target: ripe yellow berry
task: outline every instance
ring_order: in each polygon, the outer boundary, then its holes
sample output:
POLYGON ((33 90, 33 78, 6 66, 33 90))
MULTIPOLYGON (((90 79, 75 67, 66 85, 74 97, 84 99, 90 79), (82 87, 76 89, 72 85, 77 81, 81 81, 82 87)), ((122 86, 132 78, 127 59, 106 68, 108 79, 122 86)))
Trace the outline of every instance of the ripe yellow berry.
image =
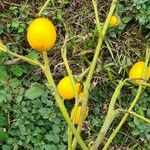
POLYGON ((109 24, 112 26, 118 26, 119 25, 121 21, 119 16, 115 15, 113 15, 110 20, 109 24))
MULTIPOLYGON (((132 83, 136 85, 138 85, 140 81, 141 78, 142 80, 142 75, 144 70, 145 62, 141 61, 140 61, 136 63, 132 66, 132 67, 129 72, 129 79, 135 79, 130 81, 132 82, 132 83), (140 80, 135 80, 138 79, 140 80)), ((150 67, 148 67, 147 70, 145 80, 148 80, 150 77, 150 67)))
MULTIPOLYGON (((82 106, 78 106, 76 109, 76 113, 75 111, 75 107, 73 108, 71 112, 71 116, 73 116, 74 114, 74 116, 73 120, 74 124, 79 124, 80 122, 80 118, 82 106)), ((88 114, 89 109, 87 106, 86 110, 87 108, 86 113, 84 117, 84 120, 86 118, 88 114)))
POLYGON ((56 31, 54 26, 52 22, 49 20, 45 18, 38 18, 34 20, 33 20, 29 26, 27 30, 27 39, 31 47, 40 52, 47 51, 51 49, 54 45, 56 40, 56 31))
MULTIPOLYGON (((59 82, 57 87, 58 91, 58 92, 62 98, 67 99, 65 100, 70 100, 74 98, 75 96, 71 82, 71 80, 69 76, 64 77, 60 82, 59 82)), ((78 95, 81 91, 81 84, 79 83, 77 83, 75 84, 78 95)))

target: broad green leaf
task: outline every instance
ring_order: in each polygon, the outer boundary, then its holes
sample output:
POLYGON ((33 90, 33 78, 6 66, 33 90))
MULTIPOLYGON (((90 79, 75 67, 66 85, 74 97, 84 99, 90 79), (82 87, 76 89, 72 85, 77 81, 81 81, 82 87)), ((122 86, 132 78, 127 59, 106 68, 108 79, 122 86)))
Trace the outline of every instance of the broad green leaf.
POLYGON ((38 59, 39 56, 37 52, 33 51, 30 51, 27 56, 31 59, 36 60, 34 59, 38 59))
POLYGON ((50 144, 48 145, 47 143, 45 146, 44 144, 44 149, 47 150, 57 150, 57 148, 54 144, 50 144))
POLYGON ((150 109, 147 109, 147 116, 150 117, 150 109))
POLYGON ((2 150, 11 150, 11 147, 8 145, 2 145, 2 150))
POLYGON ((30 87, 25 93, 25 97, 27 97, 27 98, 32 100, 38 98, 39 97, 44 93, 45 89, 41 84, 34 82, 36 83, 32 83, 30 87))
POLYGON ((22 76, 23 72, 23 71, 22 67, 18 66, 14 66, 16 67, 13 67, 10 69, 13 74, 18 77, 22 76))
POLYGON ((7 124, 7 120, 1 113, 0 115, 0 126, 6 126, 7 124))
POLYGON ((54 124, 53 125, 52 129, 53 127, 53 133, 54 133, 58 134, 60 131, 60 130, 59 126, 58 126, 54 124))
POLYGON ((0 130, 0 141, 6 141, 8 137, 8 134, 4 131, 1 129, 0 130))
POLYGON ((0 103, 2 103, 5 99, 5 95, 1 94, 0 95, 0 103))
POLYGON ((9 77, 7 73, 6 68, 5 66, 0 66, 0 79, 2 80, 4 80, 2 79, 7 80, 9 77))

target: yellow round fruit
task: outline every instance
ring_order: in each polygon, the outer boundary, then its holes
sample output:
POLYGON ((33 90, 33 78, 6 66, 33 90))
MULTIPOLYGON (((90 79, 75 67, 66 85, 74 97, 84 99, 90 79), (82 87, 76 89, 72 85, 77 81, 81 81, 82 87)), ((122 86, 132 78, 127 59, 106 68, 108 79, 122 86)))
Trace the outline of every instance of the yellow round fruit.
POLYGON ((47 51, 51 49, 54 45, 56 40, 56 31, 55 27, 51 21, 46 18, 36 18, 38 19, 33 20, 29 26, 27 30, 27 39, 31 47, 40 52, 47 51))
POLYGON ((110 20, 109 24, 112 26, 118 26, 119 25, 121 21, 119 16, 115 15, 113 15, 110 20))
POLYGON ((84 92, 80 92, 79 95, 79 99, 83 99, 84 96, 84 92))
MULTIPOLYGON (((74 98, 75 96, 71 82, 71 80, 69 76, 64 77, 60 82, 59 82, 57 87, 58 91, 58 92, 62 98, 67 99, 65 100, 70 100, 74 98)), ((78 95, 81 91, 81 84, 79 83, 77 83, 75 84, 78 95)))
MULTIPOLYGON (((142 80, 142 75, 144 70, 145 62, 141 61, 140 61, 136 63, 132 66, 132 67, 129 72, 129 79, 134 79, 130 81, 132 82, 132 83, 136 85, 138 85, 140 81, 141 78, 142 80), (140 80, 135 80, 138 79, 140 80)), ((148 66, 146 75, 145 80, 148 80, 150 77, 150 66, 149 68, 148 66)))
MULTIPOLYGON (((75 113, 75 108, 73 108, 71 112, 71 116, 74 115, 74 116, 73 120, 74 124, 79 124, 80 122, 80 117, 82 106, 78 106, 76 110, 76 111, 75 113)), ((86 111, 86 113, 84 117, 84 120, 86 118, 88 114, 89 109, 87 106, 86 111)))

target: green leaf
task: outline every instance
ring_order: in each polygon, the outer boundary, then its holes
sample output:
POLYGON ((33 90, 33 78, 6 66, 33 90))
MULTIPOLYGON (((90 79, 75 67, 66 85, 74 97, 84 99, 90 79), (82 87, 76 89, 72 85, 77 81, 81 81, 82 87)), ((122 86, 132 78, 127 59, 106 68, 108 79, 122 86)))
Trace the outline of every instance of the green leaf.
POLYGON ((7 124, 7 120, 1 113, 0 115, 0 126, 6 126, 7 124))
POLYGON ((7 145, 2 145, 2 150, 11 150, 11 147, 7 145))
POLYGON ((58 126, 54 124, 53 125, 52 129, 53 127, 53 133, 54 133, 58 134, 60 131, 60 130, 59 126, 58 126))
POLYGON ((0 129, 0 141, 6 141, 8 137, 8 134, 4 131, 2 130, 4 129, 0 129))
POLYGON ((27 58, 34 59, 32 60, 38 59, 39 56, 37 52, 34 51, 30 51, 27 56, 29 57, 27 58))
POLYGON ((57 147, 53 144, 49 145, 47 144, 45 145, 44 146, 44 150, 57 150, 57 147))
POLYGON ((51 134, 46 134, 46 139, 51 142, 58 143, 59 141, 59 135, 50 133, 51 134))
POLYGON ((13 28, 18 28, 19 26, 19 22, 15 21, 13 21, 11 25, 13 28))
POLYGON ((125 16, 127 17, 123 17, 122 20, 122 22, 126 24, 133 18, 131 17, 125 16))
POLYGON ((132 132, 132 134, 136 136, 139 135, 140 135, 140 131, 138 129, 134 129, 132 132))
POLYGON ((150 117, 150 109, 147 109, 147 116, 150 117))
POLYGON ((2 103, 5 99, 5 95, 1 94, 0 95, 0 103, 2 103))
POLYGON ((19 87, 20 85, 21 87, 21 80, 18 80, 17 78, 13 78, 9 80, 9 85, 12 86, 10 87, 14 89, 19 87))
POLYGON ((23 70, 20 66, 16 66, 14 67, 13 67, 10 69, 13 74, 18 77, 22 76, 23 72, 23 70))
POLYGON ((3 80, 3 79, 7 80, 9 77, 7 73, 6 68, 5 66, 0 66, 0 79, 3 80))
POLYGON ((59 149, 62 150, 66 150, 67 148, 67 146, 63 144, 61 144, 60 146, 59 144, 59 149))
POLYGON ((39 97, 44 93, 45 89, 41 84, 34 82, 36 83, 32 83, 30 87, 25 93, 25 97, 27 97, 27 98, 32 100, 38 98, 39 97))

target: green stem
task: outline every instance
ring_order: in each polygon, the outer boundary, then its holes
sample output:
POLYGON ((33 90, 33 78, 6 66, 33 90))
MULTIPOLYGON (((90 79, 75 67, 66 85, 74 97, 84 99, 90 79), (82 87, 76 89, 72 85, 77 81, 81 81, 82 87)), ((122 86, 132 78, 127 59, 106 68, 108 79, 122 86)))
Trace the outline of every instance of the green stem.
POLYGON ((101 31, 101 30, 99 18, 97 4, 97 0, 92 0, 95 14, 96 24, 99 35, 101 31))
MULTIPOLYGON (((82 106, 80 116, 80 123, 78 124, 77 131, 79 135, 80 135, 84 120, 85 120, 85 117, 84 117, 87 111, 87 103, 84 98, 82 101, 82 106)), ((75 150, 77 145, 77 141, 76 137, 75 137, 72 143, 72 150, 75 150)))
POLYGON ((99 133, 97 138, 96 139, 96 140, 90 150, 93 150, 98 149, 99 146, 102 142, 112 122, 118 113, 118 112, 114 110, 114 107, 118 97, 122 88, 128 79, 126 79, 120 83, 116 88, 114 93, 112 97, 109 105, 108 112, 103 125, 99 133))
POLYGON ((150 124, 150 119, 144 117, 134 112, 122 109, 117 109, 117 111, 130 114, 131 115, 144 121, 150 124))
POLYGON ((75 95, 75 99, 78 100, 78 93, 77 92, 75 83, 73 75, 68 63, 67 56, 67 52, 65 51, 67 51, 66 47, 66 43, 64 43, 64 45, 62 47, 61 51, 63 60, 68 74, 70 78, 73 90, 75 95))
POLYGON ((51 0, 47 0, 43 6, 41 8, 38 14, 37 15, 37 16, 41 16, 42 13, 45 9, 51 0))
MULTIPOLYGON (((110 144, 120 129, 126 120, 129 114, 127 113, 126 113, 117 127, 113 132, 109 138, 103 149, 103 150, 107 150, 110 144)), ((138 89, 137 94, 131 105, 128 110, 129 111, 131 111, 137 102, 141 94, 142 90, 142 85, 140 85, 140 87, 138 89)))
POLYGON ((45 69, 44 67, 43 71, 45 74, 47 78, 48 82, 51 88, 52 86, 53 90, 54 88, 55 94, 54 96, 59 107, 61 112, 62 112, 63 115, 70 128, 77 139, 77 141, 78 141, 80 145, 83 150, 88 150, 87 146, 85 144, 79 134, 78 134, 76 129, 71 121, 67 111, 63 102, 57 91, 57 88, 54 81, 50 70, 48 61, 47 52, 43 52, 43 54, 45 65, 45 69))
MULTIPOLYGON (((76 112, 77 106, 78 97, 78 93, 76 89, 76 83, 75 83, 73 75, 71 70, 69 66, 69 64, 67 58, 67 52, 66 43, 66 39, 65 37, 65 41, 62 47, 61 52, 64 63, 68 74, 70 78, 72 87, 75 95, 75 101, 76 99, 75 106, 75 111, 73 112, 76 112)), ((68 150, 71 150, 72 141, 72 137, 73 135, 71 129, 70 131, 70 127, 68 127, 68 150)), ((71 114, 71 118, 72 120, 75 114, 73 114, 72 116, 71 114)))
MULTIPOLYGON (((111 16, 112 16, 117 4, 117 0, 112 0, 112 1, 109 12, 103 27, 102 32, 99 33, 99 37, 95 52, 94 57, 90 66, 90 69, 86 80, 84 86, 84 102, 82 106, 81 114, 83 116, 85 116, 86 111, 84 111, 82 110, 86 110, 87 105, 89 97, 89 93, 90 85, 95 69, 98 59, 100 53, 102 48, 102 45, 106 32, 107 31, 111 16), (83 112, 83 115, 82 113, 83 112)), ((84 119, 82 120, 81 120, 78 126, 77 131, 79 135, 81 132, 81 127, 82 129, 84 119)), ((76 148, 77 142, 75 138, 74 139, 73 144, 72 144, 74 149, 76 148)), ((100 21, 96 19, 97 28, 99 26, 99 22, 97 21, 100 21)), ((97 19, 98 13, 98 11, 95 11, 95 15, 97 19)), ((94 5, 94 7, 96 6, 98 5, 94 5)))
POLYGON ((90 67, 86 68, 77 78, 78 81, 81 81, 83 77, 87 74, 90 68, 90 67))
POLYGON ((26 61, 31 64, 34 65, 41 66, 39 67, 43 68, 43 65, 37 60, 33 60, 29 58, 18 54, 10 51, 9 51, 7 48, 5 52, 9 54, 10 55, 14 56, 23 60, 26 61))
MULTIPOLYGON (((90 85, 94 72, 97 62, 101 49, 104 38, 109 24, 111 16, 112 16, 115 9, 116 8, 117 0, 112 0, 111 6, 107 17, 102 30, 102 34, 100 31, 99 36, 99 38, 98 43, 96 48, 96 52, 95 52, 93 60, 91 64, 88 76, 85 84, 86 84, 87 89, 89 89, 90 85)), ((96 15, 98 13, 97 11, 96 15)))

